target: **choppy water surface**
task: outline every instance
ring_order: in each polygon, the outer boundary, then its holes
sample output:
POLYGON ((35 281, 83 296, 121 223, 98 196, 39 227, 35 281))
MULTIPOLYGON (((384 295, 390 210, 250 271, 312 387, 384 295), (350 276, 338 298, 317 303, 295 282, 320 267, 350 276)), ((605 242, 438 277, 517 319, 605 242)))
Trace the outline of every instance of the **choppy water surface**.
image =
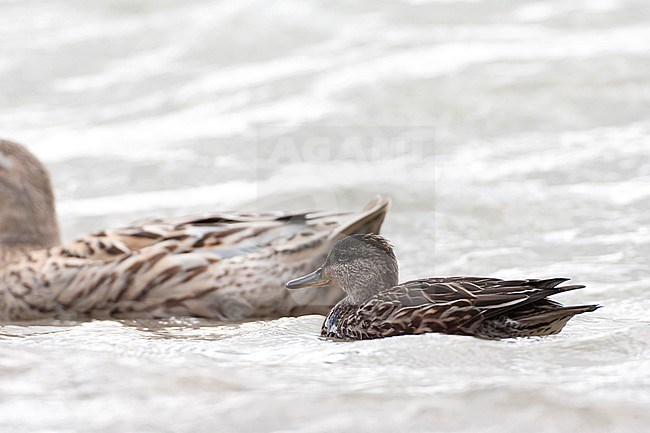
POLYGON ((464 274, 527 277, 569 276, 589 288, 561 296, 562 301, 605 305, 600 311, 574 319, 562 334, 544 339, 492 342, 453 336, 430 335, 341 344, 317 338, 322 318, 315 316, 224 326, 198 320, 117 322, 3 324, 0 328, 0 425, 2 432, 141 432, 518 431, 647 431, 650 424, 650 273, 650 9, 645 1, 344 1, 56 1, 0 1, 0 135, 26 143, 51 167, 65 239, 105 226, 124 224, 141 217, 235 208, 357 208, 378 191, 391 196, 395 203, 383 231, 396 245, 404 280, 418 276, 464 274), (398 146, 393 139, 413 129, 429 147, 398 146), (331 144, 331 153, 291 145, 312 139, 331 144))

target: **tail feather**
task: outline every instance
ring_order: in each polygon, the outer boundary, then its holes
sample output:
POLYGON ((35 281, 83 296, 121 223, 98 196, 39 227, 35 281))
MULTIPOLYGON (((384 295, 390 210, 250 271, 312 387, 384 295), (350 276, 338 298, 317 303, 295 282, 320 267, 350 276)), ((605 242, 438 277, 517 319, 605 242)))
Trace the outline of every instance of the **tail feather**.
MULTIPOLYGON (((560 284, 570 280, 568 279, 570 278, 565 278, 559 277, 561 278, 552 278, 540 280, 535 282, 534 285, 541 288, 554 288, 560 284)), ((568 286, 566 287, 570 287, 572 286, 568 286)), ((583 287, 585 286, 581 286, 579 287, 583 287)))
POLYGON ((532 326, 536 323, 541 323, 555 320, 563 318, 569 319, 578 314, 595 311, 601 307, 600 305, 584 305, 580 306, 573 306, 561 307, 550 310, 539 312, 516 318, 517 321, 523 324, 532 326))
POLYGON ((361 234, 369 234, 367 233, 379 234, 381 226, 384 220, 390 204, 390 199, 378 195, 368 204, 360 214, 356 215, 348 222, 342 225, 330 234, 329 239, 337 239, 346 235, 361 234))
POLYGON ((528 280, 527 286, 534 286, 533 293, 517 302, 513 302, 494 305, 494 309, 486 309, 483 314, 483 320, 478 321, 471 330, 471 334, 481 338, 496 339, 514 337, 544 336, 559 333, 571 318, 578 314, 594 311, 601 307, 597 305, 564 306, 557 302, 546 298, 556 294, 584 288, 584 285, 576 285, 558 286, 568 280, 564 278, 555 278, 546 280, 528 280))
POLYGON ((581 289, 587 287, 584 285, 567 285, 569 286, 552 287, 555 291, 555 293, 562 293, 570 291, 575 290, 581 289))

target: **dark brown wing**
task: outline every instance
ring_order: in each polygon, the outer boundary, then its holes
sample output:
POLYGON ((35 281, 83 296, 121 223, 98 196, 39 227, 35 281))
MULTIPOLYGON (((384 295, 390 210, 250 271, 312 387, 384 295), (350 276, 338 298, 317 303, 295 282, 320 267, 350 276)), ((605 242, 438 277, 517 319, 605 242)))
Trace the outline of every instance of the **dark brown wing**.
POLYGON ((580 285, 556 287, 568 279, 560 278, 541 280, 502 280, 494 278, 468 277, 450 277, 411 281, 381 292, 359 307, 355 314, 349 315, 342 319, 338 330, 350 338, 376 338, 396 335, 435 332, 463 334, 473 334, 482 321, 508 312, 536 302, 554 294, 584 287, 580 285))

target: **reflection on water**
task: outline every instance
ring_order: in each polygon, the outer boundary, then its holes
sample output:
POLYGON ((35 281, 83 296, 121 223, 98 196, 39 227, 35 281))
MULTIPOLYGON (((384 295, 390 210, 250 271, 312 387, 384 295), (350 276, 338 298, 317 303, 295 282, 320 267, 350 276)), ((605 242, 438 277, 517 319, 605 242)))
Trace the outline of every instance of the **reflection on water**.
POLYGON ((588 289, 558 297, 569 303, 601 303, 604 309, 574 319, 562 334, 543 339, 494 342, 451 336, 429 335, 340 344, 319 338, 321 316, 225 325, 193 319, 153 321, 36 322, 0 325, 0 427, 7 432, 95 431, 292 432, 367 431, 645 431, 648 426, 650 337, 647 258, 650 254, 650 92, 650 11, 644 1, 460 1, 446 0, 358 1, 220 1, 34 1, 0 3, 0 135, 28 144, 52 169, 64 235, 68 240, 95 228, 124 224, 143 217, 240 208, 301 208, 356 209, 380 191, 395 201, 383 231, 395 243, 403 280, 424 276, 464 274, 509 277, 568 276, 588 289), (400 148, 400 132, 416 134, 419 138, 400 148))

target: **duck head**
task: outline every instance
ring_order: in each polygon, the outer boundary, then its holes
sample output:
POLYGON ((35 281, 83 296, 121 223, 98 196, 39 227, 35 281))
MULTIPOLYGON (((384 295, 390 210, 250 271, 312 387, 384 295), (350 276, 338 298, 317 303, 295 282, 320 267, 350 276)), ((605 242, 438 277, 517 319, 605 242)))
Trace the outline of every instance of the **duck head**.
POLYGON ((289 289, 294 289, 323 286, 338 286, 347 293, 347 301, 351 303, 362 303, 381 290, 392 287, 398 284, 398 264, 391 245, 382 236, 371 234, 349 236, 339 240, 330 251, 324 264, 314 272, 288 282, 285 286, 289 289))
POLYGON ((36 157, 19 144, 9 141, 0 139, 0 248, 34 249, 51 247, 59 243, 59 230, 56 216, 54 198, 48 171, 36 157))

